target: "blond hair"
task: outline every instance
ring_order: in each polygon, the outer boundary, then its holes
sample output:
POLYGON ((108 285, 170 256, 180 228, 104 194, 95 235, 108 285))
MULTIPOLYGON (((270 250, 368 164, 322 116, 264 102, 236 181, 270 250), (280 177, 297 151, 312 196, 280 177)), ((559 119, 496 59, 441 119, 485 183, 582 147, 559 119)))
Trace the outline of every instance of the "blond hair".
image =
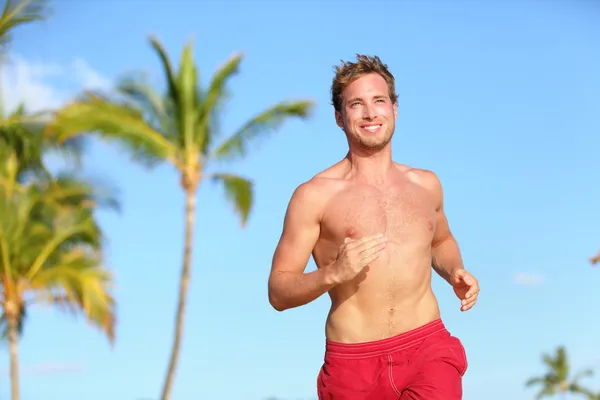
POLYGON ((357 62, 340 61, 343 63, 339 66, 335 66, 335 74, 331 88, 331 96, 332 104, 336 111, 340 111, 342 102, 342 93, 345 88, 355 80, 364 75, 374 73, 378 74, 383 77, 387 84, 390 100, 395 104, 397 100, 397 95, 395 89, 395 79, 388 69, 387 65, 382 62, 379 57, 356 54, 357 62))

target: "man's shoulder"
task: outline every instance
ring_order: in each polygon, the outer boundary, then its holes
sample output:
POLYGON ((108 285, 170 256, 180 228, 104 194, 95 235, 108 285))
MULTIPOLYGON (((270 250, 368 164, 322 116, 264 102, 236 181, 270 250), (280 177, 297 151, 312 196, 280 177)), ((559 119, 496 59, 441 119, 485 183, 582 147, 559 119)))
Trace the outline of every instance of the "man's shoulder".
POLYGON ((422 168, 418 168, 402 164, 395 163, 396 168, 401 172, 405 174, 410 179, 417 184, 426 188, 432 190, 436 191, 441 189, 441 183, 439 178, 437 174, 431 170, 422 168))
POLYGON ((294 195, 309 199, 325 199, 329 197, 339 189, 344 182, 334 175, 324 171, 317 174, 308 180, 300 184, 295 190, 294 195))
POLYGON ((339 172, 336 164, 316 174, 308 180, 297 186, 292 197, 296 200, 313 204, 324 204, 337 192, 341 189, 345 183, 344 179, 340 179, 339 172))

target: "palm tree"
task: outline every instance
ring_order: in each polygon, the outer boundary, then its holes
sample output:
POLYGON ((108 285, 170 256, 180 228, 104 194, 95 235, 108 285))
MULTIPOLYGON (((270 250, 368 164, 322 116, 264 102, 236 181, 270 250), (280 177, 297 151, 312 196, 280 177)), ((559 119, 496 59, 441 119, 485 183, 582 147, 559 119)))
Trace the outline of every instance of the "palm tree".
POLYGON ((180 176, 180 184, 185 194, 185 238, 175 324, 175 330, 170 359, 161 395, 162 400, 170 399, 173 382, 181 345, 192 257, 192 248, 196 207, 196 193, 201 181, 208 179, 222 185, 229 200, 245 225, 253 203, 253 184, 249 179, 226 172, 208 172, 207 167, 218 161, 231 161, 245 156, 249 142, 277 129, 283 123, 292 118, 307 118, 313 105, 310 101, 281 102, 258 114, 240 127, 236 132, 218 144, 214 144, 218 137, 218 114, 225 99, 225 87, 228 80, 238 72, 243 55, 233 55, 213 76, 207 88, 201 88, 193 56, 192 41, 185 45, 180 62, 179 71, 175 72, 163 47, 157 39, 152 37, 149 42, 161 61, 166 83, 166 93, 162 95, 150 87, 140 75, 124 79, 118 86, 115 94, 85 93, 82 97, 58 111, 49 132, 63 139, 91 132, 99 133, 106 139, 116 140, 127 147, 136 159, 152 165, 166 162, 175 168, 180 176))
POLYGON ((546 354, 542 354, 542 360, 548 369, 545 375, 529 379, 525 384, 527 387, 534 386, 541 386, 540 390, 537 395, 536 399, 559 394, 566 399, 568 394, 586 395, 589 391, 581 386, 579 382, 582 378, 593 374, 592 369, 586 369, 576 373, 572 378, 570 375, 570 368, 566 350, 564 346, 559 346, 554 356, 546 354))
POLYGON ((84 314, 87 320, 107 334, 110 342, 114 342, 114 301, 110 291, 112 275, 103 265, 102 255, 103 237, 93 214, 96 208, 106 200, 93 186, 66 174, 55 178, 33 179, 23 183, 18 181, 19 161, 16 151, 0 141, 0 244, 0 306, 2 310, 2 328, 9 341, 10 358, 11 400, 20 399, 18 364, 18 337, 29 307, 42 304, 49 304, 75 314, 84 314))
POLYGON ((93 217, 93 211, 102 203, 117 206, 111 198, 101 196, 97 188, 67 175, 55 176, 45 167, 43 157, 47 154, 58 151, 70 156, 65 160, 78 162, 83 149, 81 139, 67 141, 62 147, 43 135, 43 126, 36 118, 31 119, 25 113, 24 107, 20 105, 14 113, 0 120, 0 305, 1 309, 0 324, 3 338, 8 339, 10 350, 10 370, 13 399, 19 399, 18 356, 18 337, 21 333, 29 306, 41 303, 50 303, 76 312, 81 311, 108 334, 112 343, 114 336, 113 300, 108 291, 112 276, 101 266, 101 236, 93 217))

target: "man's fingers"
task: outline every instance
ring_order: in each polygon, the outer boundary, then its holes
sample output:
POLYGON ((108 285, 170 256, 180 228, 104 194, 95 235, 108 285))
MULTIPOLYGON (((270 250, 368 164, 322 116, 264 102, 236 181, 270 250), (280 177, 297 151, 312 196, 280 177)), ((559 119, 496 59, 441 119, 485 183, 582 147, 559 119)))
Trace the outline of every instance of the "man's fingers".
POLYGON ((355 249, 363 245, 378 241, 379 240, 383 239, 383 234, 376 234, 374 235, 366 236, 359 239, 354 240, 350 243, 348 243, 347 248, 348 250, 355 249))
POLYGON ((462 300, 461 299, 461 304, 465 305, 470 303, 474 303, 477 299, 477 295, 473 295, 475 296, 468 297, 462 300))
POLYGON ((467 299, 462 300, 461 303, 461 310, 464 311, 471 309, 475 304, 477 300, 477 294, 467 299))
POLYGON ((371 255, 370 255, 363 258, 360 263, 361 266, 364 267, 368 265, 377 259, 381 254, 381 250, 373 252, 371 255))
POLYGON ((479 285, 476 279, 471 276, 469 276, 469 281, 465 281, 470 287, 466 294, 465 298, 469 298, 479 293, 480 289, 479 285))
POLYGON ((366 258, 376 253, 380 253, 386 246, 388 244, 384 242, 380 242, 360 252, 361 262, 366 258))
POLYGON ((366 243, 362 246, 354 250, 358 252, 358 257, 364 257, 369 255, 373 253, 374 252, 383 250, 387 245, 387 241, 385 240, 381 240, 377 241, 374 241, 366 243))
POLYGON ((350 249, 349 249, 358 254, 361 254, 368 250, 369 250, 382 244, 386 244, 388 239, 382 236, 383 237, 377 237, 373 238, 355 246, 350 249))
POLYGON ((470 298, 475 295, 479 292, 479 289, 476 287, 472 287, 466 294, 465 296, 467 299, 470 298))

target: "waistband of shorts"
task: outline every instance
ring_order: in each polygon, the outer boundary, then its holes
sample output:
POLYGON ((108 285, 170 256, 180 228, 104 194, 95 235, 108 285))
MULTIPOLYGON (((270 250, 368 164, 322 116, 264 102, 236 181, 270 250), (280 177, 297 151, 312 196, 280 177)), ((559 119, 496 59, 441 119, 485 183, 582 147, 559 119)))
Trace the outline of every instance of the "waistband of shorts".
POLYGON ((405 350, 418 345, 429 336, 446 331, 447 332, 446 328, 441 319, 437 319, 412 330, 384 339, 366 342, 356 343, 343 343, 326 340, 326 356, 341 358, 365 358, 386 355, 399 351, 405 350))

